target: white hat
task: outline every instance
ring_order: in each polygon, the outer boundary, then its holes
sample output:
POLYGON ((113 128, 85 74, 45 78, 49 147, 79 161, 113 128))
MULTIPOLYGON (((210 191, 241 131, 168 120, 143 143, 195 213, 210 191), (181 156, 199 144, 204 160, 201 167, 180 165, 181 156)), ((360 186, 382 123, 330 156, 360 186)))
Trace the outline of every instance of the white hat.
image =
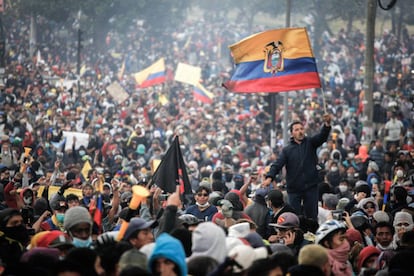
POLYGON ((248 245, 242 244, 244 245, 238 245, 234 247, 230 251, 228 255, 230 258, 234 258, 235 262, 241 266, 241 267, 237 266, 237 265, 233 268, 233 272, 238 273, 248 269, 253 263, 255 260, 267 258, 268 254, 267 248, 265 247, 254 248, 248 245))
POLYGON ((249 234, 250 230, 250 226, 248 222, 244 222, 242 223, 238 223, 233 225, 228 228, 228 237, 242 238, 249 234))

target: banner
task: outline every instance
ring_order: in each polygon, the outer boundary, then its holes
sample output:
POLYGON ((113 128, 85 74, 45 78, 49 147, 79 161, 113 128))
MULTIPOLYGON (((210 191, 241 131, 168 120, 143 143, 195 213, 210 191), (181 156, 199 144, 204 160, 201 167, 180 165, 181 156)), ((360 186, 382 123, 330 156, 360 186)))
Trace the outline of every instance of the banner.
POLYGON ((79 132, 75 132, 63 131, 63 135, 62 136, 66 142, 65 141, 65 146, 64 150, 65 152, 72 149, 74 138, 76 139, 75 146, 75 150, 78 150, 81 146, 85 146, 83 147, 87 148, 89 141, 89 134, 79 132))
POLYGON ((117 81, 113 82, 113 83, 106 87, 106 89, 108 92, 117 103, 120 104, 130 97, 129 96, 129 95, 117 81))
POLYGON ((176 70, 174 80, 180 82, 189 84, 193 85, 197 85, 200 81, 201 77, 201 68, 199 67, 194 66, 182 63, 179 63, 176 70))

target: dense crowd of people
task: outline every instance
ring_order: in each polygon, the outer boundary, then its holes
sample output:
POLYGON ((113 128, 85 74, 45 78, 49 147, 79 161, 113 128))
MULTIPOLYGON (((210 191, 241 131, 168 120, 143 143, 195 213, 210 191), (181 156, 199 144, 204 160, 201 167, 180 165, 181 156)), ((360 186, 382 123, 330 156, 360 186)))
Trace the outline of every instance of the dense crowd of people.
MULTIPOLYGON (((285 110, 279 95, 275 116, 277 139, 274 148, 269 141, 272 122, 267 95, 229 93, 221 85, 231 74, 232 62, 227 46, 249 35, 244 23, 232 23, 222 17, 210 22, 206 16, 153 36, 151 27, 138 21, 123 33, 108 32, 105 46, 99 51, 87 46, 82 49, 82 77, 76 81, 76 48, 68 37, 68 29, 38 17, 39 43, 35 56, 29 56, 28 23, 25 19, 7 22, 6 73, 0 87, 1 116, 0 121, 1 158, 0 171, 0 275, 66 275, 69 271, 77 275, 281 275, 305 275, 408 275, 413 254, 414 130, 412 61, 414 36, 404 29, 400 41, 387 30, 375 42, 374 114, 372 134, 367 132, 364 110, 364 36, 360 31, 324 33, 321 49, 315 49, 319 72, 325 90, 324 97, 313 89, 289 93, 289 110, 285 110), (283 132, 299 123, 309 138, 327 127, 323 106, 325 102, 330 116, 326 141, 316 149, 317 178, 302 180, 312 184, 317 213, 302 209, 301 204, 291 204, 286 170, 274 165, 284 152, 283 132), (150 180, 155 167, 178 134, 193 194, 184 199, 179 192, 166 194, 150 180), (174 70, 179 62, 201 67, 203 85, 214 94, 213 104, 202 103, 193 98, 192 88, 173 80, 174 70), (166 82, 146 89, 138 87, 133 75, 162 57, 166 60, 166 82), (117 80, 130 97, 119 103, 105 89, 117 80), (294 125, 284 126, 283 115, 286 111, 294 125)), ((292 170, 291 180, 301 173, 292 170)), ((257 26, 254 31, 264 30, 267 26, 257 26)), ((302 167, 310 164, 297 160, 302 167)))

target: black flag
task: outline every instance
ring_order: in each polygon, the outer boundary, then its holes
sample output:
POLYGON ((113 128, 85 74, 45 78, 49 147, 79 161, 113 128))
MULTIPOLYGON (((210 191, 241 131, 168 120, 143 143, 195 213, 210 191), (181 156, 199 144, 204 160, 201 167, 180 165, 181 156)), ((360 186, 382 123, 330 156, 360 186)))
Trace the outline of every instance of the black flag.
POLYGON ((172 193, 176 192, 176 186, 179 185, 180 187, 180 194, 192 194, 190 182, 187 173, 181 150, 179 142, 178 136, 176 136, 173 142, 162 159, 159 165, 154 173, 152 177, 152 182, 155 184, 165 192, 172 193))

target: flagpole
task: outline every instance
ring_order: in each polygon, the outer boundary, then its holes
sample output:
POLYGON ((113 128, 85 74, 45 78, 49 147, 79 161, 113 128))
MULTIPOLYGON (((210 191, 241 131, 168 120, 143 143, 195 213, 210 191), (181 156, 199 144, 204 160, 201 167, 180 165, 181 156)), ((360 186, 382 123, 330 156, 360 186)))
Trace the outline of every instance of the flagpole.
MULTIPOLYGON (((284 95, 283 101, 284 105, 283 127, 283 139, 284 145, 287 145, 288 143, 288 131, 287 133, 288 125, 288 94, 287 91, 284 95)), ((291 0, 286 0, 286 26, 287 28, 290 27, 291 4, 291 0)))
POLYGON ((327 110, 326 103, 325 95, 323 87, 321 85, 322 96, 323 102, 324 114, 327 114, 327 110))

